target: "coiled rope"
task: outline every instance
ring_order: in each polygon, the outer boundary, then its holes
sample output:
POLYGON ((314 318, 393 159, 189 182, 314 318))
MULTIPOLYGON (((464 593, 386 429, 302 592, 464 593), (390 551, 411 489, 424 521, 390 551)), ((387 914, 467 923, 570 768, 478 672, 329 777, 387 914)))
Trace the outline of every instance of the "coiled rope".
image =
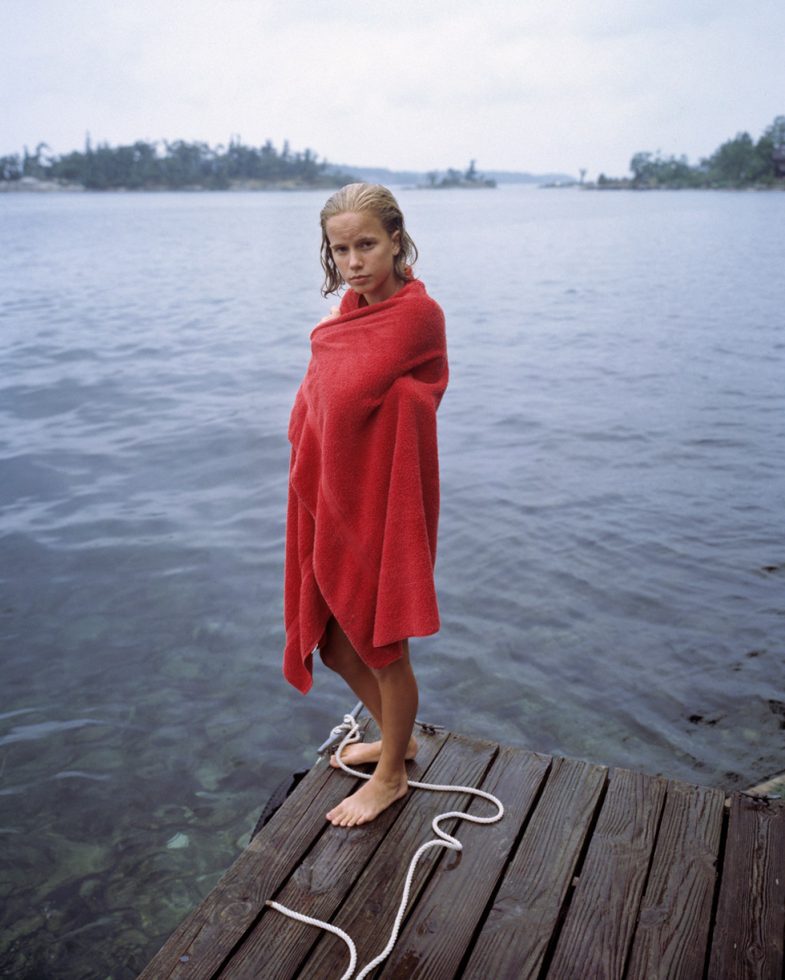
MULTIPOLYGON (((439 827, 441 821, 454 817, 480 824, 490 824, 499 821, 504 816, 504 808, 500 800, 492 794, 474 787, 448 784, 434 784, 409 780, 408 785, 415 788, 445 792, 463 792, 482 797, 495 804, 498 809, 496 814, 486 817, 476 816, 463 811, 451 811, 438 814, 432 821, 432 828, 439 839, 432 839, 422 844, 413 856, 408 869, 401 900, 389 940, 385 949, 359 972, 354 980, 361 980, 388 956, 395 944, 408 901, 415 868, 420 858, 429 848, 439 847, 462 852, 463 846, 459 840, 439 827)), ((340 937, 348 946, 351 962, 340 980, 352 980, 357 960, 356 944, 345 931, 330 923, 299 913, 269 899, 266 905, 296 920, 325 929, 340 937)), ((351 768, 342 761, 341 754, 346 745, 360 740, 359 726, 353 714, 346 714, 343 719, 343 724, 332 730, 334 735, 348 728, 335 753, 339 767, 351 775, 370 780, 371 775, 351 768)))

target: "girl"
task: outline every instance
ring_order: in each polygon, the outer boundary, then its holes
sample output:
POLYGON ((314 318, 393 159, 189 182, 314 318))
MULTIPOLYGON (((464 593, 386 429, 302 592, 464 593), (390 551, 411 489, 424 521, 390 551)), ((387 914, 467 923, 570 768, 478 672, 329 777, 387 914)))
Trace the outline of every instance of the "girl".
POLYGON ((324 296, 349 286, 341 301, 311 332, 312 358, 295 400, 288 429, 292 448, 287 519, 284 606, 286 629, 284 677, 305 694, 311 687, 313 650, 317 646, 324 664, 341 675, 375 720, 382 735, 380 742, 348 744, 341 757, 350 765, 377 761, 372 777, 325 816, 336 826, 350 827, 368 822, 407 792, 406 760, 414 757, 418 745, 412 735, 419 693, 410 662, 408 638, 438 632, 439 618, 433 579, 439 504, 439 487, 436 412, 447 384, 448 374, 443 313, 410 270, 418 255, 394 196, 382 185, 350 184, 330 197, 321 213, 321 261, 325 273, 324 296))

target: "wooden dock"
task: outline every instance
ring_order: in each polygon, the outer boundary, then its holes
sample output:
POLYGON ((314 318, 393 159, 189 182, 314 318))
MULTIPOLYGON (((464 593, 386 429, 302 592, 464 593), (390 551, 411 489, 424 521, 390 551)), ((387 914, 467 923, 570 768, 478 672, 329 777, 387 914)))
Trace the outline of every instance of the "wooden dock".
MULTIPOLYGON (((464 843, 462 853, 432 847, 418 864, 398 942, 372 977, 492 980, 515 978, 713 980, 717 978, 782 978, 785 931, 785 804, 734 793, 727 802, 723 791, 576 760, 549 756, 447 732, 418 734, 419 754, 409 765, 410 779, 477 786, 500 797, 506 811, 502 821, 486 826, 455 819, 444 826, 464 843)), ((238 978, 331 980, 341 978, 349 962, 346 944, 333 934, 292 920, 264 905, 268 899, 344 928, 357 944, 359 970, 385 948, 399 904, 411 854, 433 835, 431 820, 440 812, 461 808, 484 816, 496 812, 490 803, 467 794, 413 790, 370 824, 350 829, 334 828, 324 814, 361 782, 320 759, 230 868, 207 898, 186 918, 143 972, 142 978, 238 978)))

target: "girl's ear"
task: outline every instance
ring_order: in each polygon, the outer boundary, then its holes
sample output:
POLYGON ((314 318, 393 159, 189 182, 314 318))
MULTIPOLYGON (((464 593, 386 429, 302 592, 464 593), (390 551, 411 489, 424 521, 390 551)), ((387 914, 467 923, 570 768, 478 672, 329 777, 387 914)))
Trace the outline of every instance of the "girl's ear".
POLYGON ((400 242, 400 230, 395 230, 391 237, 394 247, 394 255, 399 255, 401 247, 400 242))

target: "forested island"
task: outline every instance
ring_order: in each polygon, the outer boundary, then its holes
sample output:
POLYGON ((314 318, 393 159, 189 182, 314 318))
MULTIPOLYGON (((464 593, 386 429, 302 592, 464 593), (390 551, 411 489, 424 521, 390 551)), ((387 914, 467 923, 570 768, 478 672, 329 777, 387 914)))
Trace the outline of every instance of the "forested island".
POLYGON ((292 153, 287 140, 279 152, 270 140, 258 148, 245 145, 233 138, 227 146, 212 147, 204 142, 169 141, 157 142, 137 141, 132 144, 114 147, 105 142, 93 147, 88 135, 84 150, 58 156, 51 154, 46 143, 40 143, 32 153, 25 147, 23 153, 0 157, 0 187, 7 189, 31 187, 80 190, 204 190, 304 188, 339 187, 355 178, 320 160, 311 149, 292 153))
POLYGON ((495 179, 487 177, 476 170, 476 160, 471 160, 467 169, 463 172, 450 167, 443 175, 436 171, 427 171, 426 176, 428 183, 424 185, 417 185, 424 188, 433 189, 448 189, 455 188, 474 189, 478 188, 489 189, 496 188, 497 184, 495 179))
POLYGON ((632 157, 630 164, 631 177, 613 178, 601 173, 595 183, 582 183, 583 187, 591 189, 658 189, 706 188, 727 189, 756 188, 760 189, 777 188, 785 190, 785 115, 779 115, 755 142, 747 131, 739 133, 719 146, 710 156, 691 167, 685 155, 664 157, 661 153, 639 152, 632 157))

